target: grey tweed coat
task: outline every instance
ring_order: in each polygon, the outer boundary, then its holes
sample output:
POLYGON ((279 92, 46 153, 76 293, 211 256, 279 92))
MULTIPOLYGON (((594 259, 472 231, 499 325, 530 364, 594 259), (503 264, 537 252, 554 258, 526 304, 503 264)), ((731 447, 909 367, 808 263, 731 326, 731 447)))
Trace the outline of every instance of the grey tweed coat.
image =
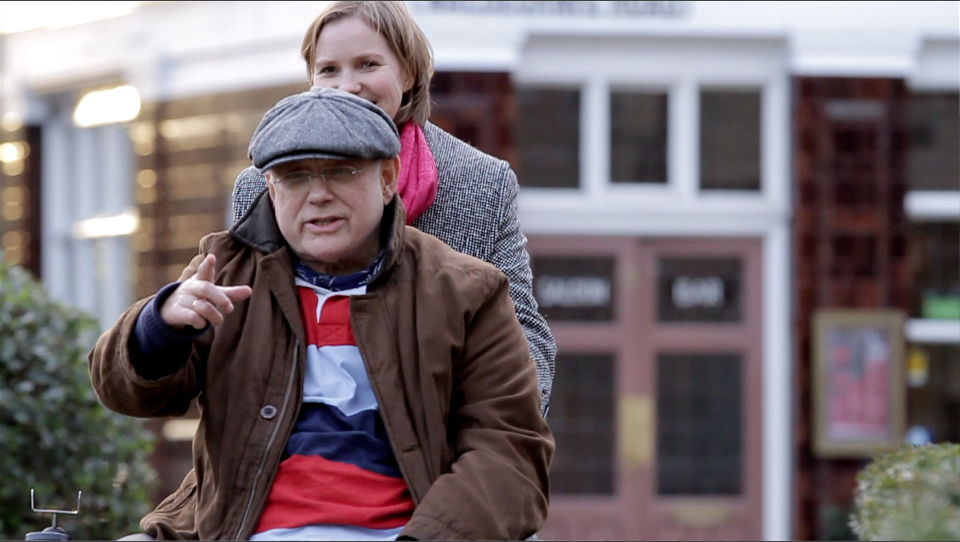
MULTIPOLYGON (((439 182, 435 201, 412 225, 417 228, 438 238, 457 250, 492 263, 508 277, 512 300, 529 345, 531 357, 535 360, 542 397, 543 414, 547 413, 554 372, 556 344, 547 324, 539 312, 532 290, 532 275, 529 256, 525 248, 527 240, 520 230, 516 202, 519 186, 516 176, 508 163, 478 150, 428 121, 423 128, 428 145, 435 158, 439 175, 439 182)), ((266 185, 265 176, 252 166, 242 171, 235 183, 233 194, 233 221, 239 220, 266 185)))

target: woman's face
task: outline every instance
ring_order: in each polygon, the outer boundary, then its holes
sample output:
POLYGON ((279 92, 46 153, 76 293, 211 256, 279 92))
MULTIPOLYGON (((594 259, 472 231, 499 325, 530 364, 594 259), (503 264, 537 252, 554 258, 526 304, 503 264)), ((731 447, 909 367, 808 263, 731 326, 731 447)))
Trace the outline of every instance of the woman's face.
POLYGON ((327 24, 323 27, 317 42, 313 81, 313 86, 335 88, 355 94, 374 103, 387 113, 391 118, 395 118, 400 108, 403 94, 412 88, 412 78, 392 51, 386 39, 369 26, 360 17, 350 16, 327 24))

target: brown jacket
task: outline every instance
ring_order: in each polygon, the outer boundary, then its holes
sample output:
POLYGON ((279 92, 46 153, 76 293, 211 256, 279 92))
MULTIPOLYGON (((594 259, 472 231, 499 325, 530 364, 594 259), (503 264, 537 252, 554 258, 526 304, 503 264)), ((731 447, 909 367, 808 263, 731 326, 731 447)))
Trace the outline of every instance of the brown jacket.
MULTIPOLYGON (((393 450, 417 508, 402 534, 422 539, 520 539, 533 534, 543 525, 548 509, 548 471, 554 448, 553 437, 541 416, 536 371, 510 299, 507 280, 495 267, 453 250, 433 237, 404 225, 403 209, 397 198, 385 210, 382 235, 389 248, 385 269, 369 283, 367 295, 351 297, 351 323, 393 450)), ((92 383, 104 405, 119 412, 139 417, 183 415, 196 397, 202 414, 193 447, 193 468, 179 488, 141 521, 141 529, 158 538, 248 539, 257 523, 301 403, 306 354, 291 257, 276 224, 268 196, 262 196, 252 211, 229 231, 208 235, 201 241, 200 252, 184 271, 181 280, 193 274, 207 252, 217 255, 216 284, 252 286, 253 293, 218 325, 196 340, 188 360, 175 373, 150 381, 134 370, 127 345, 139 313, 150 298, 135 303, 99 340, 88 358, 92 383)))

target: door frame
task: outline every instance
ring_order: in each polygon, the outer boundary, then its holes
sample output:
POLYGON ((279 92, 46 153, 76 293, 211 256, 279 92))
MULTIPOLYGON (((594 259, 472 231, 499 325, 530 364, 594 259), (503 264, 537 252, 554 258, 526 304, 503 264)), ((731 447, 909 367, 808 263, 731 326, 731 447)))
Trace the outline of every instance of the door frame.
POLYGON ((549 322, 561 353, 606 353, 615 355, 616 433, 614 447, 614 494, 607 496, 556 495, 551 498, 551 516, 542 534, 551 537, 625 539, 666 537, 673 533, 681 538, 691 538, 710 529, 709 520, 700 529, 672 530, 657 526, 667 520, 649 521, 653 518, 688 517, 732 508, 749 510, 751 525, 729 531, 734 538, 762 538, 762 476, 763 349, 761 331, 763 327, 763 237, 734 238, 599 236, 548 236, 531 237, 527 248, 532 256, 614 256, 614 320, 609 322, 549 322), (735 497, 655 497, 656 415, 655 376, 657 348, 677 346, 689 352, 691 329, 708 344, 726 345, 744 352, 743 373, 743 494, 735 497), (742 258, 742 322, 737 324, 656 323, 657 278, 656 259, 659 255, 707 257, 730 256, 742 258), (638 449, 623 440, 623 433, 632 427, 651 436, 648 443, 638 449), (575 516, 590 518, 578 526, 575 516), (637 299, 638 303, 625 303, 624 299, 637 299))

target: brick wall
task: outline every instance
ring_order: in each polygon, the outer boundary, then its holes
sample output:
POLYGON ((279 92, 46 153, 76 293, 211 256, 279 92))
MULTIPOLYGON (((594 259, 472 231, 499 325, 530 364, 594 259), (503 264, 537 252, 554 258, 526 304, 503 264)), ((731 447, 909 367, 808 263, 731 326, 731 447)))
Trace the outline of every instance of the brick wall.
POLYGON ((793 82, 795 213, 793 235, 795 370, 796 391, 796 431, 795 539, 829 539, 838 527, 838 520, 829 525, 829 510, 844 512, 852 503, 856 474, 863 465, 863 459, 821 459, 814 456, 811 447, 812 418, 811 357, 811 319, 816 308, 910 308, 911 296, 907 249, 908 223, 902 207, 906 186, 906 156, 905 101, 908 93, 902 80, 884 79, 796 77, 793 82))

